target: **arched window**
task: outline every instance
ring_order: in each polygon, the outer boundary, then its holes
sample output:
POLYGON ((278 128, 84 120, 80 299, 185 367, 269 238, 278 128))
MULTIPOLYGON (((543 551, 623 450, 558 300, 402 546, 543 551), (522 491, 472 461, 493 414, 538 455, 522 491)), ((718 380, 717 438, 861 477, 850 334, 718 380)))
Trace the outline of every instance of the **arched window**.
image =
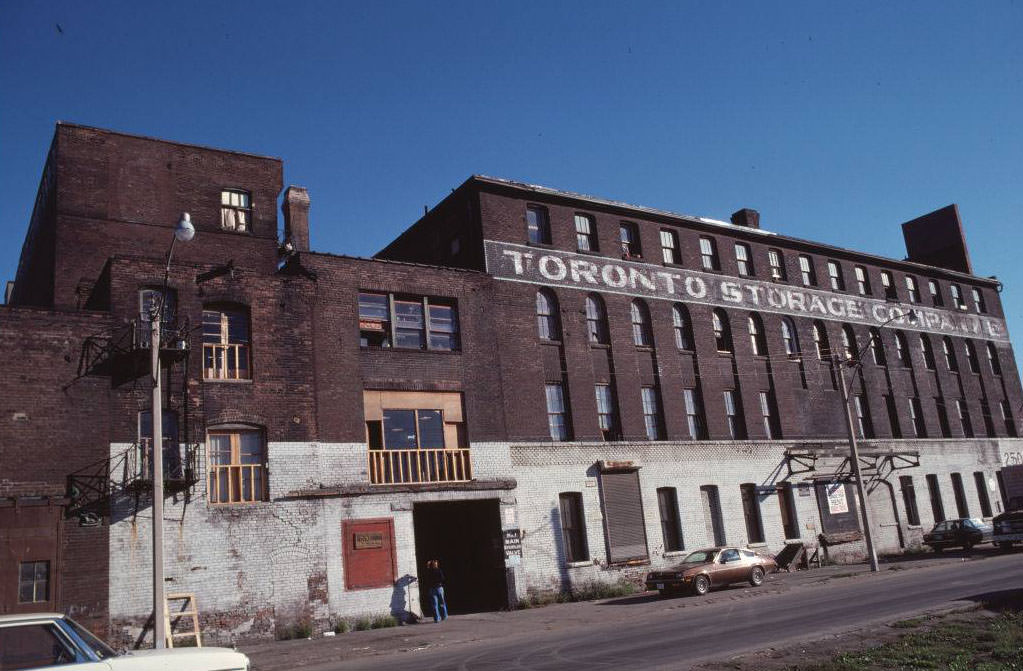
POLYGON ((801 351, 798 339, 798 335, 794 324, 791 318, 783 317, 781 321, 781 331, 786 354, 790 356, 799 356, 801 351))
POLYGON ((921 334, 920 339, 921 349, 926 368, 933 371, 936 367, 933 350, 930 340, 926 334, 921 334))
POLYGON ((1001 375, 1001 368, 997 352, 994 344, 989 342, 986 347, 987 356, 991 372, 995 375, 1001 375))
POLYGON ((767 345, 762 321, 757 313, 751 313, 748 318, 748 328, 751 345, 751 350, 754 355, 767 356, 767 345))
POLYGON ((969 368, 971 373, 979 373, 980 369, 976 351, 974 344, 970 340, 966 340, 964 345, 969 368))
POLYGON ((220 307, 203 309, 203 341, 204 379, 250 379, 250 328, 248 311, 238 307, 220 307))
POLYGON ((945 337, 942 342, 942 348, 947 367, 949 371, 958 371, 958 366, 954 351, 953 345, 951 340, 949 337, 945 337))
POLYGON ((813 337, 817 355, 819 360, 827 360, 831 355, 829 341, 826 329, 820 321, 813 322, 813 337))
POLYGON ((875 328, 870 328, 870 340, 869 345, 872 357, 873 363, 882 366, 886 365, 886 360, 883 343, 879 329, 875 328))
POLYGON ((842 353, 845 359, 850 360, 854 360, 858 358, 858 350, 855 335, 850 325, 843 325, 841 332, 843 352, 842 353))
POLYGON ((631 303, 631 314, 634 344, 638 347, 653 347, 653 336, 651 328, 650 317, 649 311, 646 305, 642 300, 636 299, 631 303))
POLYGON ((674 304, 672 312, 675 340, 677 348, 683 350, 693 350, 693 341, 691 328, 691 324, 688 312, 685 306, 681 304, 674 304))
POLYGON ((716 308, 712 313, 712 325, 715 336, 716 348, 719 352, 733 352, 732 340, 728 318, 724 311, 716 308))
POLYGON ((536 295, 536 308, 538 332, 539 336, 542 340, 555 341, 561 339, 561 333, 557 298, 549 289, 540 289, 536 295))
POLYGON ((895 339, 897 360, 899 364, 905 367, 911 367, 911 362, 908 351, 908 345, 906 341, 905 336, 901 331, 895 331, 895 339))
POLYGON ((594 294, 590 294, 586 300, 586 315, 588 339, 590 343, 601 344, 609 344, 609 332, 606 311, 604 304, 601 298, 594 294))

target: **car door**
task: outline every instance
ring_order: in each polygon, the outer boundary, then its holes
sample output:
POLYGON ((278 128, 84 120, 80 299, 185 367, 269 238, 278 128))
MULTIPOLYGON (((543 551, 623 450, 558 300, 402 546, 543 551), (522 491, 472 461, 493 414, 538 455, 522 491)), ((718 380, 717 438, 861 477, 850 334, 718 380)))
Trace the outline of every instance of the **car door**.
POLYGON ((720 553, 719 559, 721 566, 716 584, 727 584, 744 579, 745 569, 739 550, 734 548, 727 548, 720 553))
POLYGON ((55 621, 45 620, 33 620, 28 622, 17 622, 0 625, 0 669, 6 671, 23 670, 64 669, 70 671, 110 671, 110 665, 92 660, 84 651, 80 650, 55 621))

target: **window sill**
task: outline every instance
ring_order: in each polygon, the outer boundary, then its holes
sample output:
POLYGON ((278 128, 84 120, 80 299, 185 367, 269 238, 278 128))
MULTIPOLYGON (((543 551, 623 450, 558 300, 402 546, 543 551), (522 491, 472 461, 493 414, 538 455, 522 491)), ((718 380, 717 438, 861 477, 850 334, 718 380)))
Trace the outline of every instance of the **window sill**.
POLYGON ((553 243, 537 242, 527 240, 525 244, 530 247, 540 248, 541 249, 554 249, 553 243))
POLYGON ((684 269, 685 265, 681 263, 671 262, 662 262, 663 267, 684 269))
POLYGON ((655 350, 654 346, 644 345, 636 345, 636 350, 643 352, 654 352, 655 350))
POLYGON ((672 551, 666 551, 662 553, 662 557, 669 558, 683 556, 689 553, 684 550, 676 550, 672 551))
POLYGON ((749 548, 765 548, 769 546, 766 542, 758 542, 756 543, 748 543, 746 547, 749 548))
POLYGON ((598 250, 586 250, 577 248, 576 253, 580 254, 594 256, 599 257, 604 255, 598 250))
POLYGON ((204 378, 202 383, 229 384, 253 384, 253 378, 236 379, 214 378, 204 378))
POLYGON ((592 343, 593 342, 589 343, 589 348, 593 349, 610 350, 611 346, 610 344, 598 343, 592 343))
POLYGON ((695 350, 694 350, 690 348, 689 349, 683 348, 676 348, 677 352, 684 354, 688 354, 691 355, 695 354, 695 350))
MULTIPOLYGON (((443 354, 447 355, 463 353, 461 349, 448 350, 436 349, 415 348, 393 347, 378 347, 360 346, 360 351, 365 352, 389 352, 420 353, 443 354)), ((558 342, 560 345, 560 341, 542 341, 545 342, 558 342)))
POLYGON ((592 560, 588 560, 584 561, 566 562, 565 565, 566 568, 580 568, 589 566, 593 566, 592 560))

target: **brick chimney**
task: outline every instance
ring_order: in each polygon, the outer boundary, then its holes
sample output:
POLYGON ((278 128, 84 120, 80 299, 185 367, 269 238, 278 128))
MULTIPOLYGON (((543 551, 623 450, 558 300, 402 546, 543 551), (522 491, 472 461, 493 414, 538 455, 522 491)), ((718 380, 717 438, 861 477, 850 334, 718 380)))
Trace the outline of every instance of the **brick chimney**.
POLYGON ((309 231, 309 220, 308 216, 310 203, 310 198, 305 187, 289 186, 285 192, 282 204, 282 211, 284 218, 284 244, 290 243, 292 250, 296 252, 304 252, 310 250, 309 231))
POLYGON ((760 229, 759 222, 760 215, 758 211, 748 208, 744 208, 737 211, 731 215, 731 221, 733 225, 756 229, 760 229))

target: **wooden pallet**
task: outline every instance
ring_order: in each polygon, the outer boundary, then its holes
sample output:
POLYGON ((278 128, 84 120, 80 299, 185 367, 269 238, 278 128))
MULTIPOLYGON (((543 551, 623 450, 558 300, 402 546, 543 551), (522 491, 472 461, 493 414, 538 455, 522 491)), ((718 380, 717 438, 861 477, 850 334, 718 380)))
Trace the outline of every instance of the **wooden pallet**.
POLYGON ((166 595, 164 611, 164 619, 166 635, 166 648, 173 648, 175 637, 194 637, 195 647, 202 647, 201 635, 199 625, 199 613, 196 599, 194 593, 171 593, 166 595), (192 630, 175 632, 172 626, 172 620, 176 623, 182 618, 191 617, 192 630), (170 613, 170 605, 171 601, 184 602, 180 605, 180 609, 170 613))

